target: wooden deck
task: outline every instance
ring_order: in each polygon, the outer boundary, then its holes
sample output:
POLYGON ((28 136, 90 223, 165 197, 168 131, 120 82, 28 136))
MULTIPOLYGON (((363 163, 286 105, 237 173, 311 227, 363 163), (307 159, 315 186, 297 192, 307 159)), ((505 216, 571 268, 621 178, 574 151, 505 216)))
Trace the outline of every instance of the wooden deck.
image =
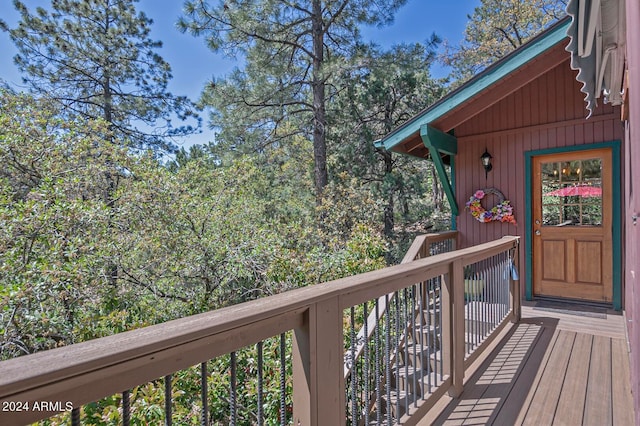
POLYGON ((617 313, 595 308, 574 308, 560 305, 532 303, 522 307, 522 321, 506 331, 486 358, 472 366, 465 381, 465 390, 459 399, 445 398, 418 424, 455 425, 611 425, 634 426, 634 418, 629 375, 629 362, 623 317, 617 313))

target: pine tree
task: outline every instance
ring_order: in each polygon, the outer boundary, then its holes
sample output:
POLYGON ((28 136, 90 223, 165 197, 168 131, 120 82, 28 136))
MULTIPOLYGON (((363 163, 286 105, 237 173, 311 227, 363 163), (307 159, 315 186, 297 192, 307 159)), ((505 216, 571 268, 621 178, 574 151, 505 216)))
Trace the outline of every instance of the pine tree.
POLYGON ((61 103, 66 114, 90 119, 103 118, 109 125, 117 143, 139 148, 155 148, 170 151, 175 148, 170 137, 190 134, 195 130, 192 126, 172 127, 171 118, 175 115, 180 119, 197 118, 189 101, 184 97, 177 97, 167 91, 167 85, 172 77, 169 64, 156 53, 162 44, 149 38, 152 21, 142 12, 137 12, 135 6, 136 0, 52 0, 49 9, 38 7, 33 13, 20 0, 15 0, 14 5, 21 17, 18 26, 12 29, 0 22, 2 28, 9 33, 19 52, 14 59, 23 76, 23 80, 36 94, 51 97, 61 103))
POLYGON ((235 123, 236 132, 231 134, 233 127, 223 128, 230 143, 258 145, 258 149, 292 135, 301 133, 313 141, 314 177, 317 204, 321 202, 323 189, 328 184, 327 155, 327 131, 326 104, 334 92, 331 79, 347 66, 346 60, 360 40, 359 25, 383 25, 392 21, 394 12, 407 0, 313 0, 305 2, 282 0, 230 0, 213 6, 203 1, 188 1, 185 6, 185 15, 180 24, 182 29, 198 36, 204 36, 212 51, 235 55, 242 55, 246 65, 244 69, 239 69, 226 81, 216 81, 205 91, 204 102, 214 106, 214 124, 235 123))
POLYGON ((565 15, 566 0, 481 0, 481 5, 475 8, 474 13, 468 16, 464 39, 459 46, 448 45, 442 61, 453 68, 453 75, 459 82, 463 82, 515 49, 565 15))
MULTIPOLYGON (((435 59, 435 50, 441 39, 433 34, 426 44, 399 45, 385 51, 372 47, 363 48, 360 57, 365 66, 350 75, 345 75, 345 90, 337 96, 329 115, 331 124, 335 129, 331 138, 337 154, 334 161, 338 170, 348 171, 355 176, 379 198, 383 211, 384 235, 391 250, 387 254, 387 263, 396 263, 398 235, 395 228, 416 220, 415 214, 411 214, 409 205, 415 206, 417 200, 424 197, 430 186, 434 194, 430 208, 439 210, 441 206, 438 197, 438 181, 431 176, 432 164, 400 155, 374 146, 374 141, 385 136, 426 107, 432 104, 444 94, 444 81, 433 79, 430 74, 430 68, 435 59)), ((424 206, 421 206, 419 217, 425 217, 424 206)))

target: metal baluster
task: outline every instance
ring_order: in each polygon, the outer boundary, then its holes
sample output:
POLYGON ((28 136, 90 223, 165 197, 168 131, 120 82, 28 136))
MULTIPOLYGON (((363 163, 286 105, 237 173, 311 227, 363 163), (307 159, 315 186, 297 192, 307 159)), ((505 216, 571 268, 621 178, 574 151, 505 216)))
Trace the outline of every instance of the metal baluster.
POLYGON ((257 342, 258 374, 258 382, 257 409, 257 421, 258 425, 262 425, 264 423, 263 404, 263 341, 257 342))
POLYGON ((503 309, 505 317, 508 314, 509 310, 509 291, 511 283, 511 267, 513 260, 511 252, 508 253, 507 264, 505 265, 506 275, 505 280, 505 284, 504 301, 503 299, 504 307, 503 309))
POLYGON ((493 279, 494 283, 494 292, 492 300, 493 314, 493 323, 492 332, 500 321, 500 307, 501 289, 501 285, 502 281, 500 277, 500 267, 499 255, 496 255, 491 258, 493 279))
MULTIPOLYGON (((440 342, 442 342, 441 338, 442 336, 442 317, 443 313, 442 298, 441 299, 442 292, 441 290, 442 282, 441 279, 437 284, 438 294, 437 298, 438 300, 438 305, 437 314, 439 319, 438 324, 437 330, 439 330, 440 336, 440 342)), ((439 364, 440 372, 439 370, 440 376, 440 381, 444 380, 443 379, 443 364, 441 361, 439 364)), ((442 362, 443 356, 443 349, 441 344, 440 347, 440 358, 442 362)), ((437 358, 436 360, 436 371, 438 365, 437 358)), ((438 382, 437 379, 435 385, 438 386, 438 382)), ((436 329, 434 327, 434 334, 436 333, 436 329)))
POLYGON ((498 310, 499 320, 501 321, 503 318, 503 307, 505 280, 505 271, 506 273, 504 258, 505 253, 501 253, 497 261, 497 265, 496 267, 497 269, 499 288, 498 306, 497 304, 498 310))
POLYGON ((122 393, 122 420, 123 426, 129 426, 130 422, 130 392, 127 390, 122 393))
POLYGON ((429 314, 429 319, 431 323, 431 330, 429 330, 431 341, 434 347, 433 353, 434 355, 434 365, 432 370, 433 372, 433 383, 431 383, 431 378, 429 385, 438 386, 438 358, 440 349, 435 349, 438 344, 438 338, 439 316, 439 305, 440 301, 437 292, 438 281, 431 280, 430 284, 429 297, 431 306, 429 314))
POLYGON ((286 400, 286 350, 285 333, 280 334, 280 399, 281 421, 281 425, 285 426, 287 421, 286 400))
POLYGON ((237 421, 237 396, 236 369, 236 351, 230 353, 230 411, 230 425, 235 426, 237 421))
POLYGON ((488 323, 489 324, 487 334, 488 336, 495 327, 496 314, 495 309, 495 303, 497 292, 497 283, 495 271, 495 257, 492 256, 491 258, 487 259, 488 267, 488 274, 489 276, 491 289, 490 294, 490 302, 489 306, 490 310, 490 317, 488 323))
POLYGON ((415 316, 416 308, 416 285, 414 284, 411 288, 411 324, 412 334, 413 360, 413 373, 414 394, 415 392, 414 401, 414 407, 417 407, 417 400, 418 400, 416 391, 418 378, 416 377, 418 369, 417 355, 416 328, 416 314, 415 316))
MULTIPOLYGON (((486 291, 484 287, 481 293, 480 290, 474 298, 475 306, 474 318, 472 324, 473 329, 470 346, 473 347, 477 343, 477 339, 482 333, 482 327, 484 320, 484 310, 486 306, 485 300, 486 291)), ((472 264, 473 272, 473 280, 477 282, 482 281, 483 277, 481 272, 479 263, 472 264)), ((482 286, 486 286, 485 285, 484 280, 482 286)))
POLYGON ((505 306, 505 302, 509 299, 507 298, 510 281, 510 253, 506 251, 503 255, 503 262, 502 269, 503 273, 502 288, 501 306, 502 312, 502 319, 506 316, 508 311, 505 306))
POLYGON ((481 261, 480 263, 482 279, 483 279, 485 284, 484 299, 484 313, 483 320, 481 324, 481 335, 482 337, 486 336, 487 332, 487 328, 489 311, 489 299, 491 290, 489 281, 488 277, 486 273, 486 266, 485 262, 481 261))
POLYGON ((201 400, 202 404, 201 425, 204 426, 208 426, 208 418, 209 414, 208 405, 208 381, 207 383, 208 375, 208 371, 206 362, 202 362, 200 367, 201 383, 201 400))
POLYGON ((490 334, 494 327, 495 317, 495 308, 496 286, 494 263, 494 257, 486 259, 487 267, 487 273, 490 284, 491 289, 489 293, 489 319, 487 323, 487 330, 486 337, 490 334))
POLYGON ((497 305, 497 318, 498 322, 502 320, 503 297, 504 293, 505 272, 504 265, 505 267, 504 258, 504 253, 500 253, 496 259, 496 271, 498 290, 497 305))
POLYGON ((493 256, 490 261, 491 265, 491 274, 492 278, 491 283, 491 315, 492 319, 491 324, 491 328, 490 333, 498 324, 498 317, 499 313, 496 307, 496 302, 499 296, 500 286, 498 275, 498 267, 496 263, 497 257, 493 256))
POLYGON ((475 273, 474 280, 474 308, 475 310, 473 320, 473 324, 477 327, 477 332, 472 334, 472 344, 469 349, 469 353, 472 353, 479 344, 483 335, 483 327, 486 320, 483 309, 486 307, 486 293, 487 283, 481 263, 477 263, 478 272, 475 273))
MULTIPOLYGON (((408 413, 409 409, 409 392, 408 390, 410 381, 409 372, 409 351, 408 347, 409 341, 409 332, 408 309, 408 295, 407 288, 403 288, 403 315, 402 326, 404 337, 404 350, 405 384, 405 413, 408 413)), ((414 393, 416 388, 413 388, 414 393)))
POLYGON ((483 301, 483 314, 476 318, 479 325, 479 332, 475 337, 475 341, 474 348, 476 348, 484 338, 486 334, 486 329, 488 322, 488 308, 489 310, 488 298, 491 292, 490 289, 490 278, 487 274, 486 265, 485 261, 480 261, 478 264, 478 298, 483 301))
POLYGON ((352 425, 357 426, 357 403, 356 399, 357 387, 356 356, 356 344, 355 321, 355 307, 352 306, 350 309, 350 334, 351 366, 352 364, 351 373, 351 417, 352 425))
POLYGON ((427 283, 426 293, 427 294, 426 307, 427 333, 427 346, 428 358, 427 363, 428 369, 427 382, 429 393, 431 393, 432 386, 431 379, 432 368, 431 363, 432 355, 436 358, 436 340, 434 340, 432 345, 432 334, 431 329, 435 330, 435 307, 433 314, 433 320, 431 310, 435 305, 435 301, 431 295, 431 289, 434 284, 434 280, 430 279, 427 283))
POLYGON ((501 254, 492 257, 492 262, 494 281, 494 286, 495 292, 493 300, 493 310, 494 314, 493 321, 494 326, 493 326, 492 330, 496 328, 499 323, 500 319, 500 312, 501 294, 502 280, 500 276, 500 264, 501 266, 500 258, 501 254))
POLYGON ((504 316, 508 315, 509 309, 509 293, 511 282, 511 266, 513 261, 512 256, 510 251, 508 254, 507 263, 505 267, 506 271, 505 283, 504 304, 504 316))
POLYGON ((376 401, 376 425, 381 425, 381 412, 382 408, 381 393, 381 385, 380 358, 381 360, 380 351, 380 337, 379 304, 379 299, 375 299, 375 316, 376 320, 375 329, 375 379, 376 401))
POLYGON ((500 299, 501 319, 503 319, 506 315, 505 305, 504 303, 506 299, 506 290, 509 285, 509 276, 510 278, 509 269, 509 251, 502 254, 501 272, 503 276, 501 281, 501 285, 502 291, 500 299))
POLYGON ((79 408, 73 408, 71 412, 71 425, 74 426, 80 426, 81 424, 81 409, 79 408))
POLYGON ((493 257, 493 262, 495 285, 495 290, 496 290, 494 302, 494 328, 498 325, 501 320, 501 312, 502 290, 502 286, 503 280, 501 276, 501 268, 502 264, 501 259, 502 253, 501 253, 493 257))
POLYGON ((492 311, 490 333, 492 332, 496 325, 499 313, 497 308, 497 304, 499 300, 499 286, 500 288, 499 274, 497 260, 496 256, 492 256, 489 260, 490 266, 490 270, 492 286, 491 301, 491 307, 492 311))
POLYGON ((501 284, 500 307, 501 321, 506 314, 505 309, 504 311, 505 290, 508 286, 508 276, 509 278, 508 269, 509 264, 508 259, 508 252, 504 252, 506 253, 502 253, 501 258, 500 269, 502 277, 500 282, 501 284))
POLYGON ((394 349, 395 357, 396 377, 395 375, 396 383, 396 390, 397 394, 396 403, 396 413, 400 413, 400 391, 399 387, 400 377, 399 352, 400 338, 400 309, 399 294, 397 290, 394 294, 395 314, 395 345, 394 349))
POLYGON ((386 406, 387 420, 388 426, 392 426, 391 411, 391 395, 390 391, 391 387, 391 345, 390 338, 391 340, 390 331, 391 327, 390 320, 390 299, 388 295, 385 295, 385 304, 386 308, 385 315, 385 321, 386 325, 385 330, 385 351, 386 361, 385 365, 386 373, 386 406))
POLYGON ((481 268, 481 275, 483 280, 485 284, 485 314, 482 323, 482 332, 479 337, 478 342, 485 337, 488 333, 489 326, 491 319, 490 317, 491 305, 490 303, 492 295, 491 278, 489 274, 488 259, 486 259, 480 262, 481 268))
POLYGON ((363 326, 364 340, 364 363, 363 367, 364 383, 364 397, 363 402, 364 416, 365 426, 369 426, 369 415, 368 411, 369 391, 369 365, 370 361, 369 356, 368 328, 368 312, 367 301, 363 305, 363 314, 364 322, 363 326))
POLYGON ((493 289, 492 296, 492 323, 491 332, 497 326, 499 313, 497 309, 498 305, 497 304, 499 300, 499 287, 498 270, 497 259, 494 255, 490 260, 493 279, 492 280, 492 285, 493 289))
POLYGON ((165 426, 171 426, 172 424, 172 382, 171 384, 172 378, 171 374, 164 377, 165 393, 165 426))
POLYGON ((472 334, 475 315, 474 317, 475 311, 474 307, 476 304, 474 290, 475 281, 471 275, 466 280, 465 284, 469 289, 469 293, 472 297, 468 297, 468 302, 465 307, 465 312, 467 320, 464 321, 466 334, 465 351, 468 355, 470 345, 472 341, 472 334))
MULTIPOLYGON (((421 389, 425 390, 425 376, 424 353, 425 344, 424 339, 424 321, 425 323, 424 314, 424 281, 419 283, 418 289, 419 293, 418 300, 418 310, 420 322, 419 327, 420 360, 421 370, 421 389)), ((423 399, 425 399, 425 394, 423 391, 423 399)))
POLYGON ((487 267, 487 273, 490 284, 489 301, 489 317, 486 336, 490 334, 494 327, 495 315, 494 316, 495 307, 496 289, 496 285, 494 264, 494 257, 486 259, 487 267))
POLYGON ((486 336, 487 330, 487 326, 489 318, 489 308, 490 310, 489 302, 490 294, 491 296, 490 278, 487 273, 486 265, 486 261, 479 261, 479 278, 483 281, 484 285, 483 293, 484 307, 482 319, 480 323, 480 333, 477 337, 477 343, 486 336))

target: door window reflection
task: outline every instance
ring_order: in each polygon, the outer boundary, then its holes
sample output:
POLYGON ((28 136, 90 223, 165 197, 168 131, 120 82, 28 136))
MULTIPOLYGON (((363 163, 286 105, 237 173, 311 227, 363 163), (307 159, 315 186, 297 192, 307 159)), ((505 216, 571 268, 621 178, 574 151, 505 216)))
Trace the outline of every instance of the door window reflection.
POLYGON ((543 226, 601 226, 602 222, 602 159, 597 158, 593 159, 545 163, 541 164, 542 186, 542 210, 543 226))

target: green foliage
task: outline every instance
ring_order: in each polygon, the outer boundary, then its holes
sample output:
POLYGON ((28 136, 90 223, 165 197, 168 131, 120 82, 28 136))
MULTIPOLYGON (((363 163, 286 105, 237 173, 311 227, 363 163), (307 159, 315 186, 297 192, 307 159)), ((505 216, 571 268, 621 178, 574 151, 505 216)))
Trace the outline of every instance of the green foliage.
POLYGON ((101 118, 108 122, 114 138, 121 144, 129 144, 139 148, 150 147, 166 150, 175 149, 170 137, 191 134, 196 130, 190 125, 175 128, 171 124, 171 117, 198 119, 186 97, 176 97, 167 91, 167 85, 172 76, 170 66, 156 52, 162 44, 149 38, 151 21, 144 13, 135 11, 136 0, 52 0, 49 9, 40 7, 31 12, 22 1, 13 0, 21 19, 17 27, 11 30, 0 20, 0 28, 8 32, 19 52, 14 59, 23 76, 24 82, 39 95, 54 97, 63 107, 68 117, 101 118))
POLYGON ((2 92, 0 122, 0 161, 7 165, 0 176, 0 225, 5 232, 0 236, 1 264, 0 320, 3 359, 78 341, 86 340, 236 303, 288 289, 379 268, 384 246, 367 209, 374 208, 365 192, 338 186, 328 199, 326 234, 318 236, 315 231, 316 208, 308 179, 299 178, 310 174, 311 164, 303 150, 310 143, 303 141, 272 151, 270 156, 241 158, 223 167, 203 153, 184 159, 171 170, 158 164, 152 154, 138 155, 110 143, 106 123, 86 121, 61 121, 51 103, 2 92), (115 282, 110 279, 110 267, 115 264, 118 271, 115 282), (164 309, 156 309, 160 300, 164 309))
MULTIPOLYGON (((148 39, 149 19, 135 12, 133 0, 119 2, 55 0, 51 11, 30 12, 16 1, 23 22, 10 32, 21 52, 17 60, 36 91, 52 91, 58 102, 0 91, 0 161, 7 166, 0 170, 0 342, 0 360, 104 336, 226 306, 291 289, 378 269, 396 260, 412 231, 408 225, 441 214, 433 172, 426 162, 410 161, 373 148, 372 142, 441 96, 443 83, 429 76, 434 46, 400 46, 388 52, 358 45, 360 23, 384 24, 405 0, 328 2, 312 1, 321 11, 296 8, 281 0, 234 1, 211 8, 204 3, 187 3, 185 28, 208 37, 211 47, 245 54, 248 66, 205 90, 202 105, 214 105, 214 124, 222 127, 218 143, 182 150, 166 165, 159 164, 155 154, 130 147, 171 147, 164 135, 149 136, 128 124, 142 120, 151 123, 181 109, 179 100, 166 92, 169 66, 152 52, 160 45, 148 39), (327 135, 330 149, 325 158, 331 171, 322 187, 322 203, 317 203, 318 145, 327 135), (102 20, 111 12, 114 24, 103 34, 85 20, 102 20), (92 72, 85 86, 69 66, 79 63, 92 72), (325 25, 318 51, 311 33, 319 22, 325 25), (132 62, 114 60, 104 53, 110 49, 132 62), (136 94, 116 92, 116 87, 140 87, 136 94), (96 107, 82 107, 80 99, 92 99, 96 107), (72 101, 59 109, 61 97, 72 101), (55 60, 43 63, 45 52, 55 60), (84 41, 95 47, 89 55, 84 41), (139 61, 151 64, 148 70, 139 61)), ((199 371, 195 367, 173 374, 174 413, 180 424, 197 424, 201 413, 199 371)), ((131 390, 132 424, 157 424, 163 420, 164 384, 160 379, 131 390)), ((227 355, 208 362, 210 412, 214 423, 228 424, 229 359, 227 355)), ((272 422, 279 418, 279 338, 265 340, 265 416, 272 422)), ((255 424, 256 401, 247 396, 255 394, 256 353, 252 347, 237 352, 239 386, 244 388, 239 401, 247 413, 240 424, 255 424)), ((120 395, 83 406, 83 422, 93 424, 121 423, 120 395)), ((48 420, 48 424, 66 424, 69 416, 48 420)), ((290 397, 291 373, 287 370, 286 386, 290 397)), ((357 308, 357 323, 362 322, 362 308, 357 308)))
POLYGON ((0 253, 2 257, 0 264, 0 333, 2 337, 2 358, 45 349, 75 341, 75 329, 92 310, 92 302, 100 293, 105 261, 113 255, 106 240, 109 211, 102 199, 105 188, 104 173, 118 173, 114 166, 126 154, 115 147, 102 143, 100 137, 107 134, 105 125, 98 122, 76 127, 53 117, 51 103, 34 104, 27 96, 14 96, 6 92, 0 92, 0 160, 5 167, 0 175, 0 253))
POLYGON ((432 79, 429 72, 439 40, 434 34, 427 46, 419 44, 396 46, 388 51, 382 51, 374 46, 362 47, 359 53, 362 62, 367 65, 350 74, 343 74, 345 90, 336 97, 331 109, 329 122, 334 130, 330 145, 335 153, 331 158, 331 164, 338 177, 348 173, 353 179, 352 187, 360 186, 362 191, 367 191, 374 202, 368 209, 369 219, 378 224, 383 223, 387 246, 386 259, 389 264, 397 263, 403 256, 407 241, 413 238, 417 232, 425 232, 425 226, 415 226, 419 221, 427 227, 437 226, 435 221, 426 221, 434 212, 441 215, 447 213, 432 164, 405 156, 399 156, 374 146, 374 141, 384 136, 423 109, 436 101, 444 92, 444 81, 432 79))

